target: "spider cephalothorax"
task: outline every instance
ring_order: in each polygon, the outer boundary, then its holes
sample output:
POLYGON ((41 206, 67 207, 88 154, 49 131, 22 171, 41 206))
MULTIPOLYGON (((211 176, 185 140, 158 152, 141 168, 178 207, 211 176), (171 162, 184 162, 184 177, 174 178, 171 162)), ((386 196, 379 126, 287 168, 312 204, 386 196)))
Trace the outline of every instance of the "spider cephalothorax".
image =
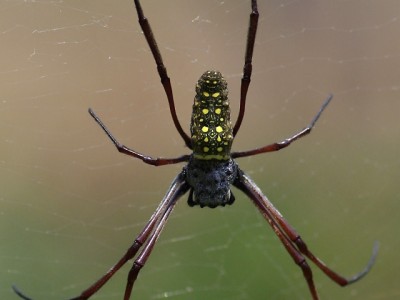
POLYGON ((231 186, 236 178, 238 168, 236 163, 233 159, 223 160, 214 159, 206 160, 198 159, 194 156, 192 156, 189 161, 187 166, 185 167, 186 179, 191 187, 188 200, 188 204, 191 206, 198 205, 201 207, 207 207, 214 208, 218 206, 224 206, 227 204, 232 204, 235 199, 231 191, 231 186))

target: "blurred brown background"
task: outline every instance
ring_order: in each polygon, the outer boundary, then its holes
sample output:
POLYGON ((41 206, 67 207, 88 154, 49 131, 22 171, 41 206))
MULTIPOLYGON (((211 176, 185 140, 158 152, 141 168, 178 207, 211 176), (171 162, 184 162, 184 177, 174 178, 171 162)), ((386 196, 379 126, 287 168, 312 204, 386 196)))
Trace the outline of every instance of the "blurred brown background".
MULTIPOLYGON (((118 153, 87 113, 87 108, 92 107, 122 143, 149 155, 172 157, 188 152, 174 128, 153 59, 139 27, 132 1, 91 0, 67 1, 0 1, 0 298, 15 299, 10 287, 14 283, 35 299, 65 299, 75 296, 101 275, 120 257, 150 216, 182 165, 155 168, 118 153)), ((312 134, 279 153, 239 159, 240 166, 249 173, 320 258, 341 274, 350 275, 362 269, 370 254, 374 240, 380 240, 380 253, 373 271, 360 282, 343 289, 333 283, 313 266, 315 279, 321 299, 395 299, 400 296, 399 279, 399 175, 400 3, 393 0, 305 1, 259 1, 260 20, 254 59, 253 80, 249 91, 246 118, 234 144, 234 150, 245 150, 286 138, 307 124, 331 91, 336 97, 320 120, 312 134)), ((311 299, 303 277, 259 213, 240 192, 234 190, 237 200, 232 207, 212 210, 187 207, 185 196, 177 206, 147 265, 134 286, 133 299, 311 299)), ((178 114, 184 128, 188 131, 195 82, 206 69, 219 69, 228 80, 234 120, 237 114, 239 89, 250 5, 249 1, 167 1, 143 0, 143 8, 151 23, 173 84, 178 114)), ((127 266, 98 293, 98 299, 121 299, 128 270, 127 266)))

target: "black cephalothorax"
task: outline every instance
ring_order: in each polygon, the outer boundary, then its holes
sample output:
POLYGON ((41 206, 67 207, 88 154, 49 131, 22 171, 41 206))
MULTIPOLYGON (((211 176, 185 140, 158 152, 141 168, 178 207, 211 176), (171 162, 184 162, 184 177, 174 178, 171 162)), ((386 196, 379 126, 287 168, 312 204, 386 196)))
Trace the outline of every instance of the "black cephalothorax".
POLYGON ((235 161, 231 159, 223 160, 212 159, 210 160, 202 160, 192 156, 184 170, 186 174, 186 180, 191 187, 188 200, 189 206, 199 205, 202 207, 208 206, 206 207, 214 208, 218 206, 224 206, 227 204, 232 204, 235 199, 231 191, 231 186, 237 177, 237 173, 238 167, 235 161))

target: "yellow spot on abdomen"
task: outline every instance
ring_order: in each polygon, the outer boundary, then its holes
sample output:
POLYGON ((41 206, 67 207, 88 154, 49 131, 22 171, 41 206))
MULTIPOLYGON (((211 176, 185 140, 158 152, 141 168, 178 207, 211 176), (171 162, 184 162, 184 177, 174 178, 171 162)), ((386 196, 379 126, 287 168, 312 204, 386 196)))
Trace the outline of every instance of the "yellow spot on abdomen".
POLYGON ((212 97, 214 97, 215 98, 219 96, 220 94, 221 93, 217 92, 213 94, 212 93, 212 97))
POLYGON ((217 150, 218 152, 222 152, 223 150, 223 148, 222 147, 218 147, 217 150))
POLYGON ((221 115, 221 110, 222 109, 219 108, 215 109, 215 113, 219 115, 220 113, 221 115))
MULTIPOLYGON (((223 128, 221 126, 217 126, 216 129, 217 132, 219 133, 223 131, 223 128)), ((204 127, 203 126, 203 128, 204 128, 204 127)))
POLYGON ((208 114, 209 110, 205 108, 202 110, 203 115, 204 114, 208 114))
POLYGON ((207 147, 203 147, 203 151, 206 152, 210 151, 209 150, 209 148, 207 147))
POLYGON ((203 130, 201 131, 205 133, 208 132, 209 128, 207 126, 203 126, 201 130, 203 130))
POLYGON ((209 97, 209 93, 207 92, 203 92, 203 94, 205 97, 209 97))

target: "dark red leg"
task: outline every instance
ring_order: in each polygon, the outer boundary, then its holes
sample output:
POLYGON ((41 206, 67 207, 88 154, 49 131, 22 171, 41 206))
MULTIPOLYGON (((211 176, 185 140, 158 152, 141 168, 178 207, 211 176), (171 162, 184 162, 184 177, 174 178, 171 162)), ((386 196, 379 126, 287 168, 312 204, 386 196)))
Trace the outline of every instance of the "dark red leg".
POLYGON ((277 143, 275 143, 265 146, 252 150, 237 152, 232 153, 232 158, 237 158, 256 155, 257 154, 262 154, 262 153, 278 151, 289 146, 293 142, 310 133, 320 116, 332 99, 334 95, 329 95, 327 99, 325 100, 318 113, 314 117, 308 126, 303 129, 291 137, 277 143))
POLYGON ((185 143, 188 148, 192 149, 190 137, 185 133, 181 126, 177 116, 174 101, 173 93, 171 83, 167 73, 167 70, 163 62, 162 57, 150 26, 148 19, 145 17, 139 0, 134 1, 138 16, 138 20, 154 58, 156 63, 158 72, 163 86, 168 99, 170 110, 171 115, 175 126, 185 143))
POLYGON ((188 161, 190 156, 188 155, 183 155, 179 157, 175 158, 153 158, 140 153, 125 146, 119 143, 116 139, 101 120, 94 112, 92 109, 89 109, 89 113, 104 131, 111 140, 119 152, 123 153, 136 158, 140 159, 147 164, 158 166, 170 164, 180 163, 181 162, 188 161))
POLYGON ((243 76, 241 82, 240 105, 238 117, 233 129, 233 134, 235 137, 238 132, 242 122, 245 112, 247 92, 250 84, 252 71, 252 60, 255 41, 256 34, 258 25, 258 21, 259 15, 257 5, 257 1, 252 0, 252 11, 250 17, 247 39, 246 48, 245 58, 245 62, 243 70, 243 76))
POLYGON ((142 231, 135 240, 131 247, 127 251, 121 259, 104 275, 87 289, 82 292, 80 296, 70 299, 71 300, 86 300, 94 294, 118 271, 128 260, 132 259, 143 244, 148 245, 151 240, 153 239, 155 234, 159 235, 160 231, 160 224, 164 225, 169 214, 173 206, 181 195, 187 192, 189 188, 185 180, 185 175, 181 172, 174 180, 166 194, 156 210, 142 231), (148 240, 150 236, 150 240, 148 240))
POLYGON ((132 267, 128 275, 127 283, 125 291, 124 300, 129 300, 133 286, 135 282, 140 271, 145 264, 151 253, 157 240, 161 233, 165 225, 167 220, 175 205, 176 201, 171 202, 164 212, 163 216, 162 216, 157 225, 154 231, 146 243, 143 249, 134 262, 132 267))
POLYGON ((289 253, 302 270, 309 287, 309 289, 314 299, 317 300, 318 297, 312 277, 312 272, 303 256, 304 255, 317 265, 326 275, 339 285, 344 286, 355 282, 359 280, 369 272, 373 265, 377 254, 378 246, 375 244, 372 255, 364 270, 360 272, 348 279, 340 275, 332 270, 310 251, 307 246, 295 230, 283 217, 280 213, 250 178, 240 170, 239 173, 239 177, 234 185, 245 193, 254 203, 271 226, 289 253))
MULTIPOLYGON (((139 249, 145 244, 145 248, 138 257, 137 261, 144 264, 145 260, 150 255, 151 251, 147 250, 149 246, 153 247, 156 239, 159 235, 174 205, 179 198, 189 190, 189 186, 186 182, 184 173, 180 173, 174 180, 166 194, 146 225, 125 253, 116 264, 111 267, 104 275, 93 284, 82 292, 79 296, 69 299, 72 300, 85 300, 89 298, 102 288, 122 266, 135 256, 139 249), (143 253, 148 253, 143 257, 143 253)), ((15 293, 21 298, 25 300, 33 300, 22 293, 17 287, 13 286, 15 293)))

